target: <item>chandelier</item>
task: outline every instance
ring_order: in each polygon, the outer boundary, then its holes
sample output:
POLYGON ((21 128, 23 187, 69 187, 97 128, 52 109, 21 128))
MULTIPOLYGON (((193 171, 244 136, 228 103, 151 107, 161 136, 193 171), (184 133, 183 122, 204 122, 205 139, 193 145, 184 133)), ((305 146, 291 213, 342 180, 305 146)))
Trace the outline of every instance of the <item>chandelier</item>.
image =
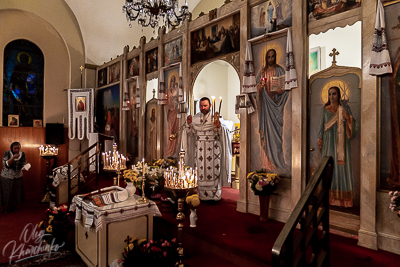
POLYGON ((132 21, 137 20, 138 24, 144 27, 150 26, 153 28, 159 27, 162 23, 168 27, 171 26, 176 27, 189 16, 188 4, 185 0, 185 4, 178 9, 178 0, 128 0, 123 7, 123 10, 126 14, 127 20, 132 21))

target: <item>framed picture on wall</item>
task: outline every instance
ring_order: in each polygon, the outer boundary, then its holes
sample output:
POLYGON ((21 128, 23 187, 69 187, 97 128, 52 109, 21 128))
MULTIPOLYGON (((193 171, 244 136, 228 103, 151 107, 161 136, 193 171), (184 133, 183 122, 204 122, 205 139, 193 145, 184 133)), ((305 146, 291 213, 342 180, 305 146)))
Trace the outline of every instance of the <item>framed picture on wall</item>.
POLYGON ((8 126, 11 127, 19 127, 19 115, 14 115, 10 114, 9 116, 8 114, 8 126))
POLYGON ((33 127, 42 127, 42 120, 36 119, 34 119, 33 122, 33 127))
POLYGON ((318 45, 318 47, 316 47, 309 49, 309 76, 310 76, 320 71, 321 69, 321 49, 318 45))

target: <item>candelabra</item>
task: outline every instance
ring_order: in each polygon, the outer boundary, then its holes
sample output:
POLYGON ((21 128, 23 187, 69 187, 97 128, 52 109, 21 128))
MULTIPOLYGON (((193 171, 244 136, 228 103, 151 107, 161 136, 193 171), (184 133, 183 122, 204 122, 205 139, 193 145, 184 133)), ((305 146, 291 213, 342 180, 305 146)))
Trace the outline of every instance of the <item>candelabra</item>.
POLYGON ((119 186, 120 177, 121 175, 121 171, 125 170, 126 168, 126 158, 121 154, 117 151, 117 146, 115 143, 113 146, 113 152, 109 151, 109 152, 102 153, 103 165, 104 163, 103 169, 106 171, 112 172, 116 172, 117 176, 118 177, 114 177, 114 183, 112 184, 119 186))
POLYGON ((181 148, 180 155, 180 159, 179 164, 178 173, 174 173, 172 167, 164 173, 165 181, 165 188, 173 192, 174 196, 176 196, 178 200, 178 212, 176 218, 178 222, 178 239, 178 247, 179 261, 178 266, 184 266, 183 262, 184 252, 182 244, 183 238, 183 222, 185 218, 185 214, 182 212, 184 209, 184 203, 185 199, 190 192, 197 188, 197 167, 193 172, 193 169, 191 168, 185 172, 184 161, 185 151, 181 148))

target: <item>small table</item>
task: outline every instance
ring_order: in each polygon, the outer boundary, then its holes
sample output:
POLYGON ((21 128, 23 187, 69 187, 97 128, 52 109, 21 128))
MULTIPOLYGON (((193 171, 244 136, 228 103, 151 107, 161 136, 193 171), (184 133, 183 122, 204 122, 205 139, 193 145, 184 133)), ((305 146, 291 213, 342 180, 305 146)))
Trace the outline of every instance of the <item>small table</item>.
POLYGON ((75 236, 75 249, 87 266, 108 266, 115 260, 121 258, 123 251, 127 244, 123 241, 129 236, 134 238, 145 239, 149 240, 153 238, 153 216, 162 216, 156 204, 152 201, 145 203, 139 203, 140 196, 133 195, 125 201, 108 205, 101 207, 91 207, 87 200, 82 201, 79 205, 79 196, 75 196, 72 202, 81 206, 82 215, 76 227, 75 236), (93 211, 93 224, 89 229, 85 227, 86 217, 88 209, 93 211))

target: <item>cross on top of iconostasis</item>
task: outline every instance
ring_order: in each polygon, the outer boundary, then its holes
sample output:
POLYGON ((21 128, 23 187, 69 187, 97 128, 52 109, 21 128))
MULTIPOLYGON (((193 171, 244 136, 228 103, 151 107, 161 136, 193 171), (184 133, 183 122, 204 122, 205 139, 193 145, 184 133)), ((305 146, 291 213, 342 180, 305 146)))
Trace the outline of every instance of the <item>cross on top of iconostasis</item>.
POLYGON ((330 57, 333 57, 332 65, 336 65, 337 61, 336 60, 336 56, 339 55, 339 51, 338 53, 337 51, 334 47, 332 50, 332 53, 329 54, 330 57))

